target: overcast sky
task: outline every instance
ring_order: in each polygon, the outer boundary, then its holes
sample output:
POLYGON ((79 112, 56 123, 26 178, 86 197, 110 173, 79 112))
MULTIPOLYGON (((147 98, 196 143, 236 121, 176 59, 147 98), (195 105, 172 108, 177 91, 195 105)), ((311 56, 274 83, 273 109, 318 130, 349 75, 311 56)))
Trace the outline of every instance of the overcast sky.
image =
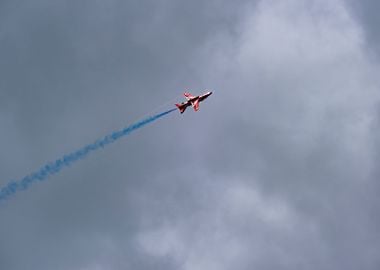
POLYGON ((127 125, 169 100, 182 101, 185 89, 196 95, 209 88, 215 93, 201 105, 198 114, 189 110, 183 115, 175 112, 113 144, 8 200, 0 202, 0 270, 66 270, 181 269, 186 270, 273 269, 374 269, 380 269, 380 170, 377 163, 380 158, 380 59, 379 2, 374 0, 240 0, 182 1, 94 0, 68 1, 46 0, 0 0, 0 183, 1 187, 34 171, 46 163, 127 125))

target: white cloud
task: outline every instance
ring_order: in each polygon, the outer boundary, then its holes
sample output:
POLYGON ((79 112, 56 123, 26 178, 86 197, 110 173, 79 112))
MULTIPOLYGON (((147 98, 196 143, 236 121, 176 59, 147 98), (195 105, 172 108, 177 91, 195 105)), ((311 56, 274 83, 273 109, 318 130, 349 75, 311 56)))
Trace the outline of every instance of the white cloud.
MULTIPOLYGON (((210 126, 209 133, 218 135, 210 137, 205 150, 221 148, 214 158, 220 161, 230 161, 226 166, 231 171, 240 169, 243 162, 252 165, 251 171, 235 171, 240 176, 220 179, 210 173, 209 178, 215 181, 212 190, 197 181, 198 189, 209 191, 209 197, 204 204, 205 210, 195 215, 199 224, 196 228, 187 226, 188 217, 184 217, 169 228, 153 230, 153 238, 148 231, 144 239, 146 250, 164 250, 166 255, 171 253, 181 261, 184 269, 225 269, 249 267, 296 268, 320 269, 327 263, 333 268, 346 265, 342 260, 333 258, 333 252, 341 244, 333 239, 341 237, 353 247, 359 246, 356 238, 348 234, 352 225, 339 220, 339 209, 345 200, 357 197, 353 193, 357 184, 368 179, 375 166, 372 149, 373 135, 371 129, 376 107, 379 100, 379 80, 376 74, 378 67, 369 59, 364 46, 362 30, 350 15, 342 1, 290 1, 261 1, 258 6, 247 12, 239 29, 234 34, 223 32, 217 33, 204 49, 200 61, 202 68, 203 80, 215 86, 218 98, 226 102, 219 102, 220 110, 230 112, 210 126), (336 227, 342 228, 334 235, 330 232, 336 227), (163 241, 165 245, 157 247, 154 243, 163 241), (219 134, 227 134, 219 141, 219 134), (242 177, 254 172, 255 176, 242 177)), ((344 251, 343 256, 350 256, 354 265, 362 260, 364 255, 356 252, 344 251)))

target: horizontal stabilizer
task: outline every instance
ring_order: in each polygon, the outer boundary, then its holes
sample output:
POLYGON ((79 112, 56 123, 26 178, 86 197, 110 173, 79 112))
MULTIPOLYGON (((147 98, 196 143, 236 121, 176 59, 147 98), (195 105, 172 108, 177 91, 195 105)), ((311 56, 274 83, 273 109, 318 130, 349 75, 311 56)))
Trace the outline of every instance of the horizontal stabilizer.
POLYGON ((187 106, 184 104, 175 104, 179 110, 181 114, 184 113, 185 109, 186 111, 187 106))

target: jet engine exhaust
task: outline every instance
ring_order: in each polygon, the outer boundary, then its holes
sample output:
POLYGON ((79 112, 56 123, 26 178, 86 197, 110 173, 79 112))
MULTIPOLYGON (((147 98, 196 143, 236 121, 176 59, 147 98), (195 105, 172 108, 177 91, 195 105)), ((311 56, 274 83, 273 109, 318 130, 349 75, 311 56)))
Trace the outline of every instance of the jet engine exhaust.
POLYGON ((17 181, 10 181, 7 185, 0 189, 0 201, 6 199, 17 192, 28 189, 33 183, 47 179, 51 175, 53 175, 61 171, 64 167, 68 167, 75 162, 88 156, 92 152, 104 147, 108 145, 138 129, 143 127, 178 109, 176 108, 148 117, 133 124, 121 130, 116 131, 93 143, 85 146, 78 150, 66 155, 61 158, 47 164, 35 172, 32 173, 17 181))

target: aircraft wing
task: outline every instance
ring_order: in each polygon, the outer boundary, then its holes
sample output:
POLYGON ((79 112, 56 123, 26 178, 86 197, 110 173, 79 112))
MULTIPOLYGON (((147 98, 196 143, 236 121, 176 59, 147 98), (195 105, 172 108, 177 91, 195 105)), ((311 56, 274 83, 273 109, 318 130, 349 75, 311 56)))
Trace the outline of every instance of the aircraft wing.
POLYGON ((195 97, 191 94, 187 92, 185 92, 184 95, 188 101, 189 100, 190 100, 194 98, 195 97))
POLYGON ((192 105, 194 109, 194 111, 198 111, 199 109, 199 99, 195 100, 197 101, 192 102, 192 105))

